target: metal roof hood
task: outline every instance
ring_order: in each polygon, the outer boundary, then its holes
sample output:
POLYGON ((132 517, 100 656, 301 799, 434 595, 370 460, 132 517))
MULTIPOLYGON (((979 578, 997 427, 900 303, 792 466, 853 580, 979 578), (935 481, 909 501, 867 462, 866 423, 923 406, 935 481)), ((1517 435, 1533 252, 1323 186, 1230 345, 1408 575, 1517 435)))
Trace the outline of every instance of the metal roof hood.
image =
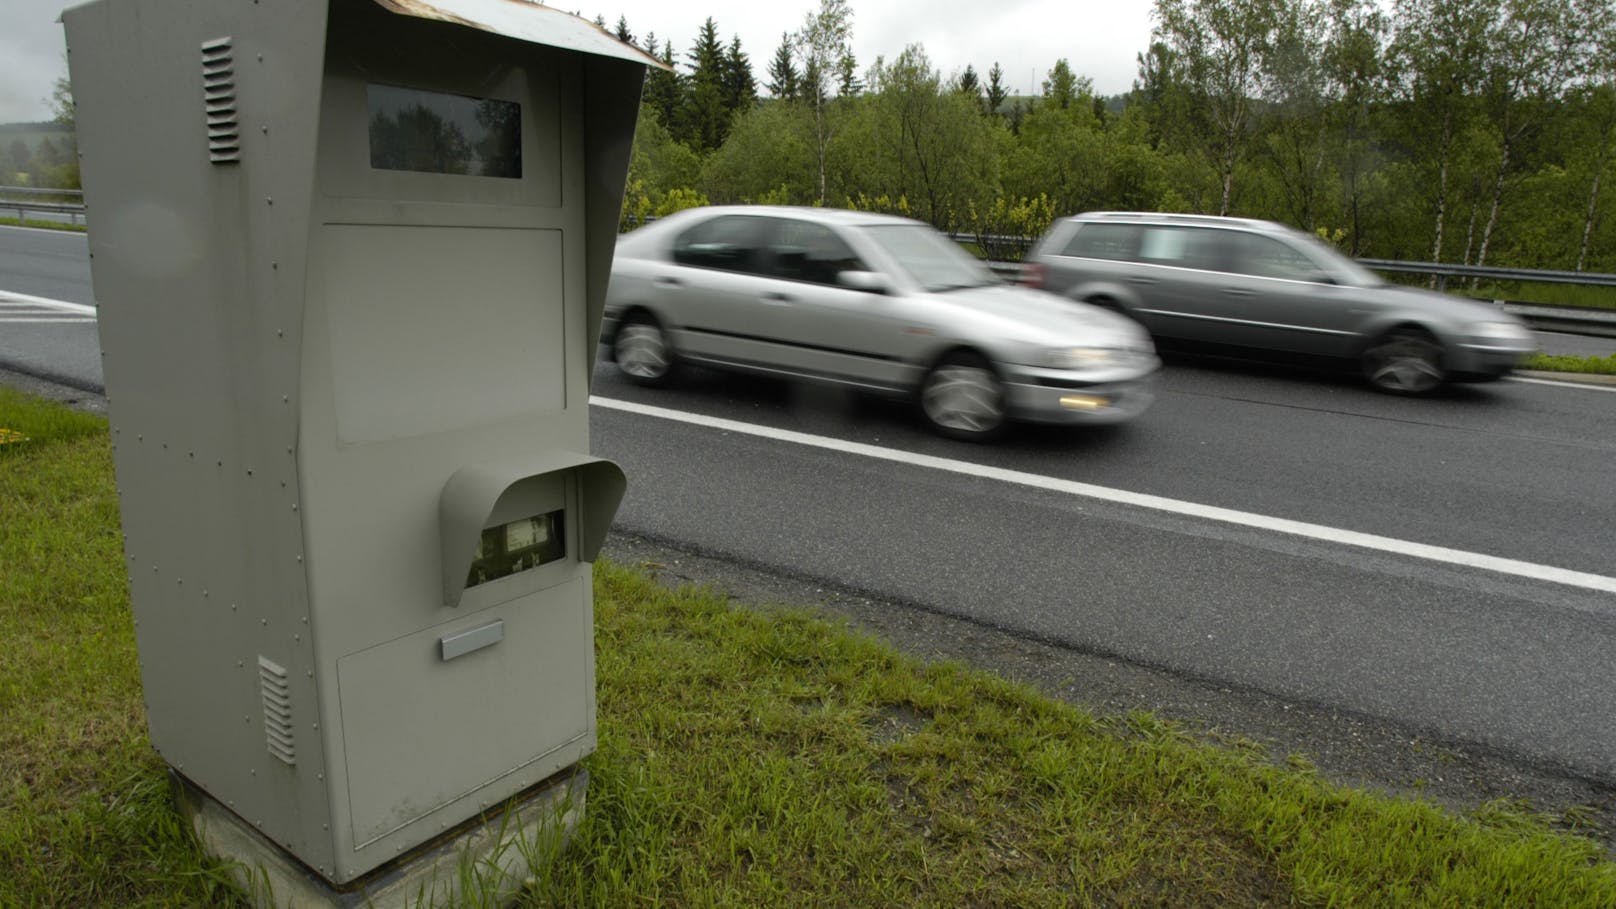
POLYGON ((533 43, 602 56, 668 69, 666 64, 638 48, 620 41, 593 23, 571 14, 527 0, 374 0, 383 8, 401 15, 462 25, 533 43))

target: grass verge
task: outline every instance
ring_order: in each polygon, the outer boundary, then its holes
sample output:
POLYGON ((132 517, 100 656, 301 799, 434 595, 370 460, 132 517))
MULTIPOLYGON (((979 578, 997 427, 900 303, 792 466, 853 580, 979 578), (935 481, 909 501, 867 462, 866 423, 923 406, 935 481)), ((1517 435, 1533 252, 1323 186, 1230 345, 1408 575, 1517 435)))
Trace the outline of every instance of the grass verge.
MULTIPOLYGON (((711 591, 667 589, 633 567, 601 562, 596 569, 600 748, 588 762, 593 778, 587 814, 573 844, 522 899, 530 906, 1390 906, 1616 906, 1616 868, 1594 843, 1554 831, 1530 813, 1499 807, 1462 819, 1426 803, 1339 789, 1299 766, 1279 767, 1255 750, 1209 747, 1144 714, 1111 721, 955 663, 921 664, 878 642, 801 613, 739 610, 711 591)), ((239 906, 167 808, 162 768, 146 741, 104 422, 0 388, 0 426, 27 439, 0 445, 0 565, 0 636, 0 755, 0 906, 239 906)))
POLYGON ((1598 356, 1583 357, 1579 356, 1535 354, 1522 361, 1521 369, 1555 372, 1601 375, 1616 375, 1616 354, 1602 357, 1598 356))
POLYGON ((13 217, 0 217, 0 226, 18 226, 45 229, 54 229, 67 231, 86 232, 87 226, 83 223, 71 224, 58 221, 33 219, 20 219, 13 217))

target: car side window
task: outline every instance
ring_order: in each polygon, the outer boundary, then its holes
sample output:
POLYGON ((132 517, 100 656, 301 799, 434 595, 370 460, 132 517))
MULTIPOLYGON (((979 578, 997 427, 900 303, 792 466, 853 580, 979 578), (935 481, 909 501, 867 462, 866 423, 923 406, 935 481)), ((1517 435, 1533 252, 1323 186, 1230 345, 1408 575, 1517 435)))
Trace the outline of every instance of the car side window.
POLYGON ((763 266, 762 248, 766 242, 771 219, 746 215, 731 215, 714 218, 695 225, 678 236, 673 244, 672 255, 675 262, 682 265, 757 274, 763 266))
POLYGON ((1060 254, 1066 256, 1113 260, 1128 260, 1134 257, 1139 247, 1141 227, 1137 225, 1096 223, 1081 223, 1060 254))
POLYGON ((1299 250, 1273 238, 1249 233, 1240 232, 1234 235, 1235 270, 1244 274, 1261 277, 1307 281, 1318 281, 1323 270, 1318 264, 1299 250))
POLYGON ((843 271, 862 271, 867 269, 849 245, 831 229, 821 224, 791 219, 778 219, 771 250, 769 274, 778 278, 828 285, 838 285, 837 276, 843 271))
POLYGON ((1221 270, 1223 266, 1223 254, 1222 231, 1201 228, 1172 226, 1151 226, 1143 228, 1137 259, 1143 262, 1204 270, 1221 270))

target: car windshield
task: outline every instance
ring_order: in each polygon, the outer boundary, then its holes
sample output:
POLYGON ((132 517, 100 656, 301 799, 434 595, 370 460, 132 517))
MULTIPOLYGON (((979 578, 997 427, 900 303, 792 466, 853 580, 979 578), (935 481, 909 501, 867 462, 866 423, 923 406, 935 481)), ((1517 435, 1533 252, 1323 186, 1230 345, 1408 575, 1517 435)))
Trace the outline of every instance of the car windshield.
POLYGON ((865 227, 862 232, 889 255, 905 273, 929 293, 991 285, 1000 282, 986 266, 946 237, 929 227, 917 224, 894 224, 865 227))
POLYGON ((1341 285, 1364 287, 1380 285, 1384 282, 1377 274, 1342 253, 1335 247, 1312 235, 1298 232, 1298 236, 1307 244, 1325 270, 1336 283, 1341 285))

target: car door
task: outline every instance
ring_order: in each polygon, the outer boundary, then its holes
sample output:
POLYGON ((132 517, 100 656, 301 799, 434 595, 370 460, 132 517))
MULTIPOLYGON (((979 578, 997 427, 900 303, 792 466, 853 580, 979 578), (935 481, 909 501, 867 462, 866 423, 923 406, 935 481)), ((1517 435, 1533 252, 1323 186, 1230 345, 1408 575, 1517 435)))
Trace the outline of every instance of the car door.
POLYGON ((1232 335, 1240 346, 1261 350, 1322 356, 1348 356, 1358 335, 1355 324, 1360 317, 1351 310, 1350 290, 1331 283, 1325 266, 1314 259, 1309 251, 1276 237, 1245 231, 1229 232, 1232 267, 1217 290, 1223 298, 1232 335))
POLYGON ((794 372, 879 388, 897 388, 910 380, 904 356, 919 340, 901 332, 895 312, 898 301, 891 296, 839 284, 838 275, 847 271, 869 271, 869 266, 840 234, 830 226, 806 219, 780 218, 772 233, 768 271, 773 280, 764 297, 770 307, 780 345, 775 354, 780 365, 794 372))
POLYGON ((1229 264, 1223 230, 1199 226, 1149 224, 1142 229, 1135 266, 1127 278, 1141 301, 1136 317, 1157 337, 1192 343, 1229 344, 1236 342, 1227 299, 1218 292, 1229 264))
POLYGON ((656 290, 656 304, 676 349, 687 358, 745 362, 758 358, 760 346, 772 332, 771 317, 763 303, 767 250, 775 219, 756 215, 728 214, 706 219, 684 230, 672 241, 668 262, 656 268, 650 278, 656 290))

